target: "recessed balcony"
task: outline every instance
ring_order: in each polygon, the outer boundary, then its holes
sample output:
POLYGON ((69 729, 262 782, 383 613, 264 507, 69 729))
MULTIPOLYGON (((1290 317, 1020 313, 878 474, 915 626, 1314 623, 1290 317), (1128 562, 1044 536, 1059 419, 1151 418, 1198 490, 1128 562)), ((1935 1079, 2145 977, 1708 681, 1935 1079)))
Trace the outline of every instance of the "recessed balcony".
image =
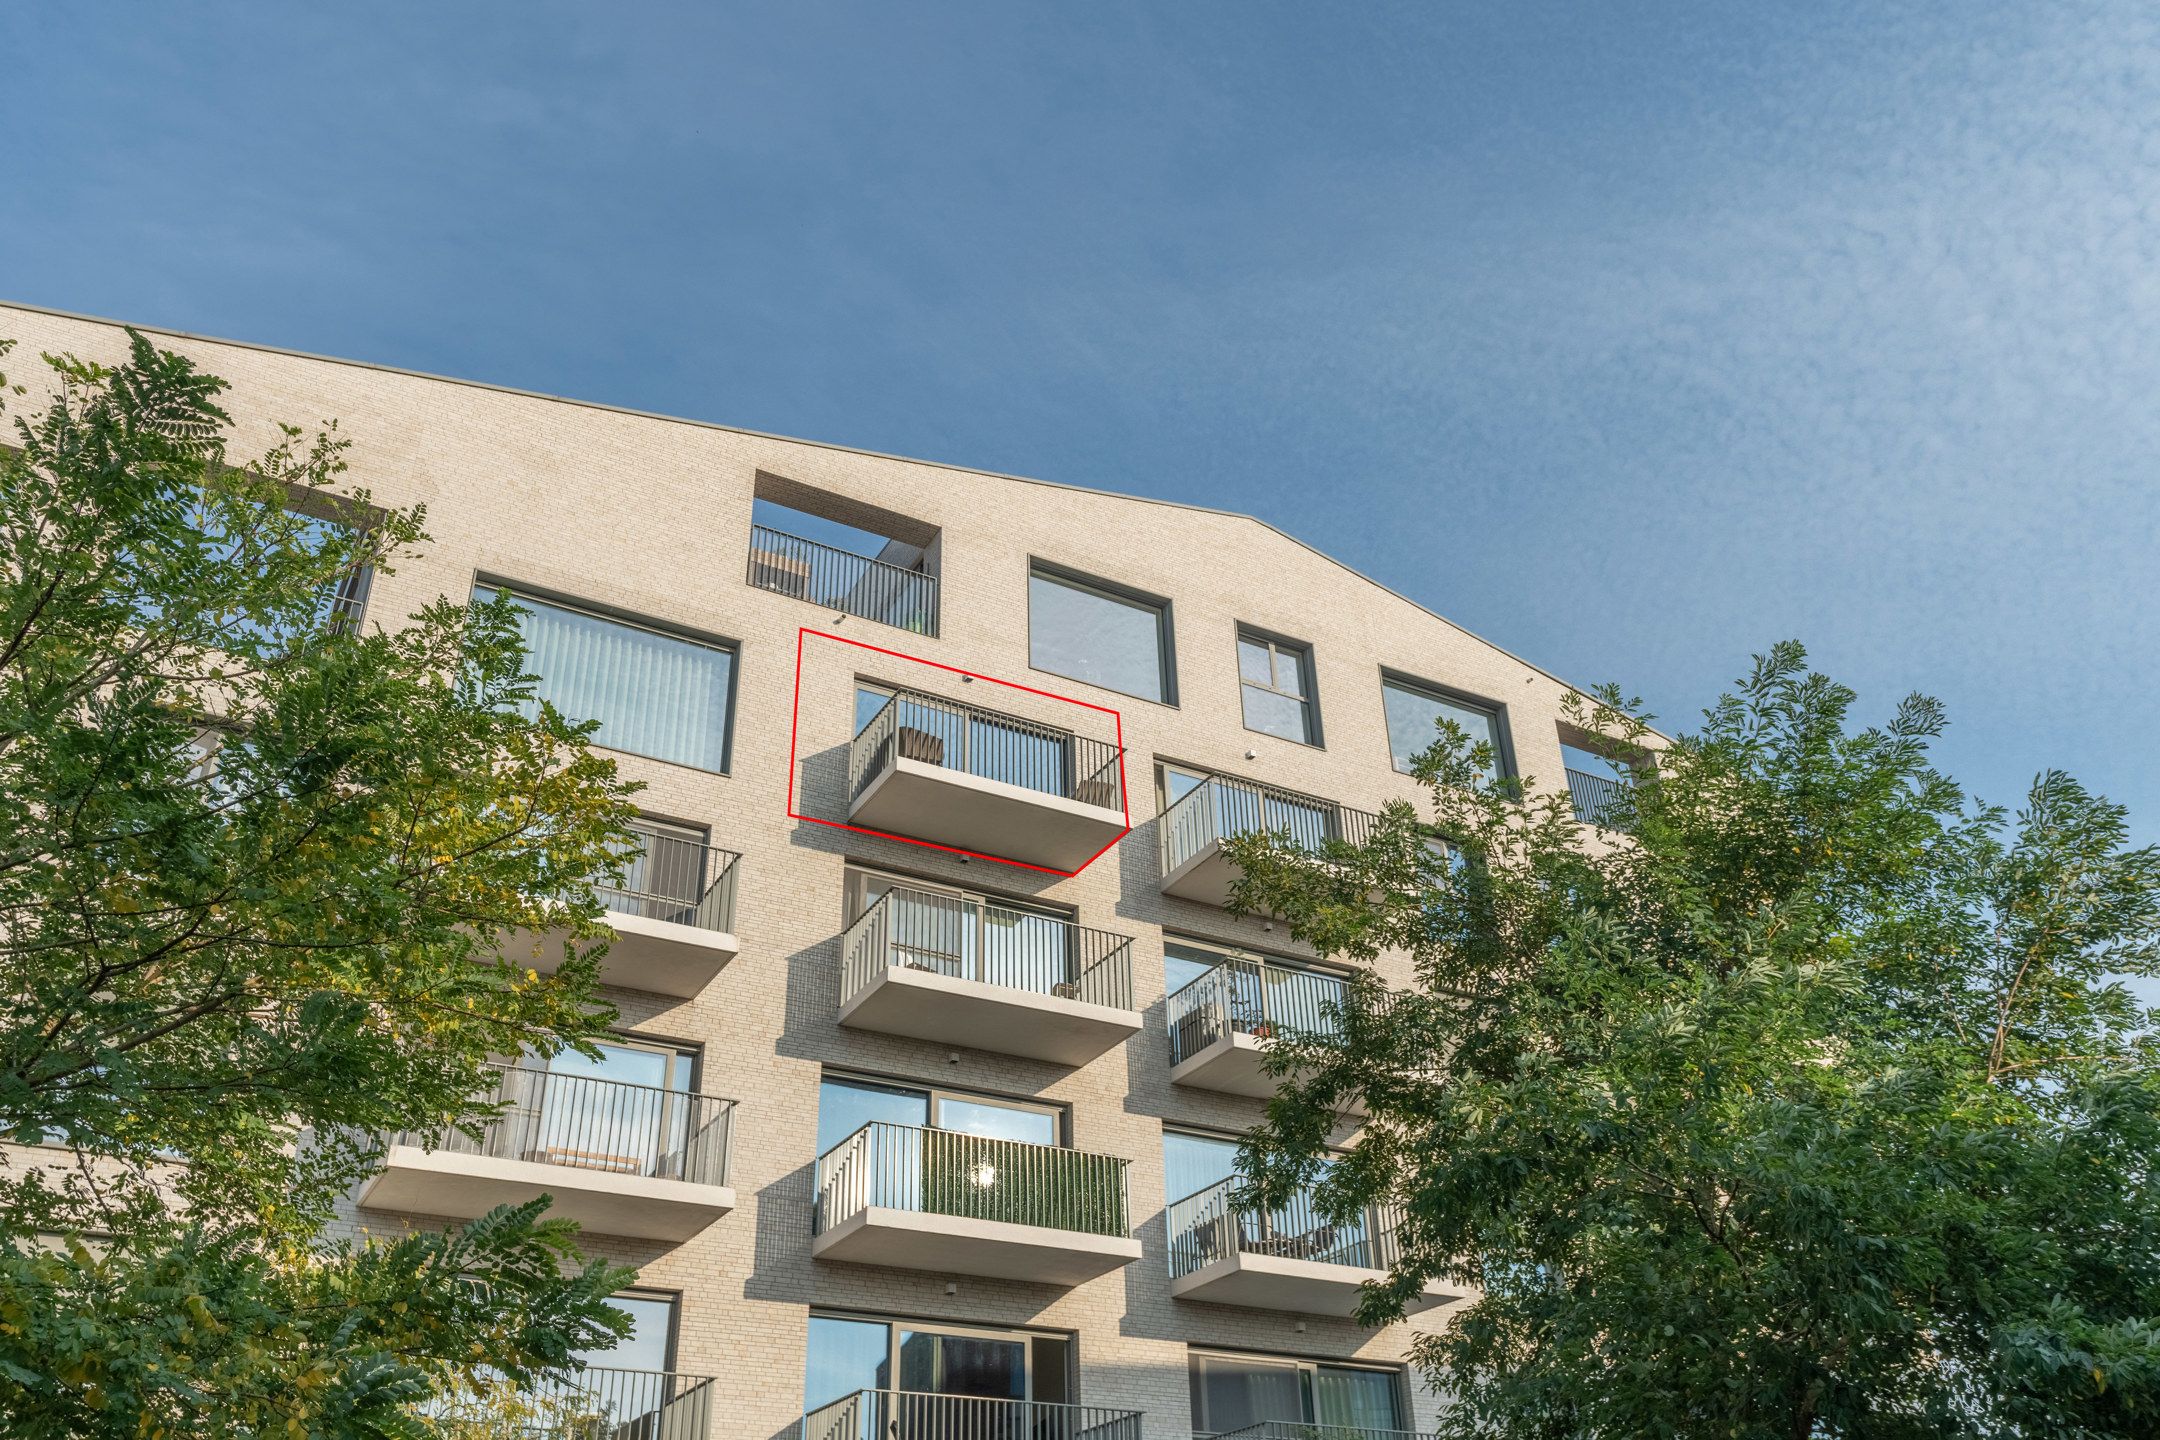
POLYGON ((808 1411, 800 1425, 799 1440, 880 1440, 884 1437, 905 1437, 909 1440, 1142 1440, 1142 1412, 1025 1400, 894 1390, 861 1390, 808 1411))
POLYGON ((812 1254, 819 1259, 1072 1286, 1111 1272, 1139 1259, 1140 1243, 1129 1235, 1126 1160, 1056 1147, 884 1122, 870 1122, 820 1157, 816 1167, 812 1254))
POLYGON ((1142 1021, 1133 1003, 1130 938, 1079 926, 1047 915, 999 906, 978 898, 892 885, 845 933, 840 1025, 1074 1066, 1093 1060, 1139 1031, 1142 1021))
POLYGON ((1350 989, 1340 977, 1244 957, 1229 957, 1167 998, 1166 1012, 1173 1084, 1259 1099, 1272 1098, 1278 1085, 1264 1070, 1263 1055, 1274 1038, 1293 1032, 1322 1036, 1337 1034, 1350 989))
MULTIPOLYGON (((1238 1209, 1231 1198, 1240 1182, 1234 1177, 1171 1204, 1166 1211, 1172 1297, 1232 1306, 1341 1317, 1354 1315, 1364 1283, 1381 1281, 1398 1256, 1395 1233, 1400 1217, 1395 1207, 1372 1207, 1348 1224, 1323 1219, 1308 1192, 1275 1211, 1238 1209)), ((1412 1312, 1445 1302, 1450 1296, 1430 1285, 1412 1312)))
POLYGON ((938 635, 938 581, 917 548, 889 540, 885 548, 889 555, 905 555, 910 563, 859 554, 761 525, 753 525, 746 579, 751 586, 925 636, 938 635))
POLYGON ((850 746, 849 821, 858 826, 1063 873, 1075 872, 1127 832, 1120 747, 1023 718, 908 690, 894 690, 885 704, 858 732, 850 746))
POLYGON ((1613 776, 1569 768, 1565 772, 1573 812, 1578 822, 1607 829, 1624 829, 1628 812, 1628 782, 1613 776))
POLYGON ((502 1109, 471 1134, 453 1127, 388 1136, 381 1168, 364 1186, 359 1203, 366 1208, 471 1219, 503 1204, 522 1203, 544 1193, 554 1197, 550 1213, 576 1221, 590 1233, 651 1240, 686 1241, 732 1210, 737 1200, 728 1180, 734 1101, 683 1091, 548 1071, 531 1064, 500 1065, 492 1102, 502 1109))
MULTIPOLYGON (((740 855, 688 836, 664 831, 649 823, 634 822, 628 827, 644 848, 628 865, 621 886, 594 886, 595 893, 610 912, 607 921, 616 936, 601 961, 600 978, 603 984, 680 998, 696 997, 740 951, 734 928, 740 855)), ((551 974, 561 963, 563 948, 559 933, 534 946, 530 932, 519 932, 515 944, 530 953, 533 968, 551 974)))
POLYGON ((1238 870, 1222 849, 1225 840, 1254 833, 1278 835, 1299 849, 1318 854, 1331 842, 1359 844, 1370 838, 1380 816, 1271 786, 1219 775, 1201 782, 1165 810, 1160 819, 1161 863, 1160 889, 1166 894, 1218 907, 1227 906, 1238 870))

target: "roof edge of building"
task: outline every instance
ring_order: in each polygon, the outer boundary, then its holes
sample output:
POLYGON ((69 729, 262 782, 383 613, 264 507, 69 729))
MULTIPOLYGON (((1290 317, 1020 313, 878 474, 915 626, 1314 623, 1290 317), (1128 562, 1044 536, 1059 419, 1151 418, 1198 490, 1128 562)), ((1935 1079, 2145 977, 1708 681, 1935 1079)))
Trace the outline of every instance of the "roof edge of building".
POLYGON ((1361 581, 1571 691, 1588 697, 1588 691, 1486 638, 1266 520, 1249 513, 983 469, 709 421, 352 358, 327 355, 263 343, 115 319, 0 297, 0 308, 90 324, 322 363, 361 369, 672 424, 683 425, 899 463, 959 472, 999 480, 1221 516, 1254 524, 1316 556, 1361 581))

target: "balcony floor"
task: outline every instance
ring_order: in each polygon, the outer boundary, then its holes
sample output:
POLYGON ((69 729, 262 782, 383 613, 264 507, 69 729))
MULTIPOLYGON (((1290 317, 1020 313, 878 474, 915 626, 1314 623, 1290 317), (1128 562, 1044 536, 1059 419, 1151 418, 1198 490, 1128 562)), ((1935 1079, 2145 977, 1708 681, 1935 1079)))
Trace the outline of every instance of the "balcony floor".
MULTIPOLYGON (((1241 1252, 1171 1281, 1172 1298, 1247 1308, 1257 1308, 1303 1314, 1348 1317, 1354 1315, 1363 1282, 1385 1279, 1383 1270, 1241 1252)), ((1455 1297, 1429 1285, 1422 1300, 1408 1307, 1411 1314, 1444 1303, 1455 1297)))
POLYGON ((1139 1013, 924 971, 889 966, 840 1008, 840 1025, 1075 1066, 1097 1058, 1138 1032, 1142 1022, 1139 1013))
POLYGON ((736 1207, 733 1188, 607 1171, 393 1145, 385 1152, 383 1168, 365 1184, 358 1202, 366 1208, 466 1219, 476 1218, 499 1205, 523 1203, 544 1193, 554 1197, 548 1214, 577 1221, 586 1232, 612 1236, 678 1242, 692 1238, 736 1207))
POLYGON ((1070 1287, 1115 1271, 1141 1258, 1139 1240, 1010 1223, 870 1206, 814 1237, 811 1249, 814 1258, 952 1274, 962 1274, 1070 1287))
POLYGON ((1068 873, 1076 871, 1129 829, 1123 812, 903 757, 894 761, 866 786, 850 807, 851 824, 1068 873))
MULTIPOLYGON (((611 910, 605 918, 617 937, 599 964, 602 984, 684 999, 696 997, 739 953, 739 939, 731 933, 611 910)), ((536 945, 531 931, 515 931, 504 951, 542 973, 554 973, 562 961, 563 943, 560 933, 545 934, 536 945)))

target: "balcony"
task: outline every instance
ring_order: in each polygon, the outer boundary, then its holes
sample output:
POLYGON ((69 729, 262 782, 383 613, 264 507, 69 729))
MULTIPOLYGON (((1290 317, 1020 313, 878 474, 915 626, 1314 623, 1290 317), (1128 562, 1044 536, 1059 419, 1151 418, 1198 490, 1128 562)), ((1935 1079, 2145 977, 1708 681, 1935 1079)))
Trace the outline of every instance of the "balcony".
MULTIPOLYGON (((694 998, 739 954, 739 941, 734 932, 739 854, 634 822, 628 827, 644 848, 630 863, 620 886, 595 885, 594 892, 607 909, 615 938, 601 961, 600 979, 604 984, 680 998, 694 998)), ((514 945, 532 953, 532 966, 550 974, 560 965, 563 950, 558 936, 534 946, 530 932, 518 932, 514 945)))
POLYGON ((908 690, 898 690, 852 741, 849 778, 850 822, 864 827, 1063 873, 1075 872, 1126 832, 1120 747, 1021 718, 908 690))
POLYGON ((587 1366, 570 1379, 517 1388, 506 1381, 477 1393, 461 1393, 432 1400, 417 1408, 443 1432, 470 1440, 693 1440, 708 1440, 713 1433, 714 1382, 711 1378, 670 1372, 639 1371, 587 1366))
POLYGON ((1188 792, 1164 812, 1159 823, 1161 842, 1161 892, 1218 907, 1226 906, 1237 870, 1222 850, 1224 840, 1255 833, 1283 834, 1296 847, 1318 853, 1329 842, 1360 844, 1370 837, 1380 817, 1322 799, 1226 776, 1213 776, 1188 792))
POLYGON ((761 525, 752 526, 747 581, 753 587, 807 601, 819 606, 933 638, 938 635, 938 581, 934 575, 810 540, 761 525))
MULTIPOLYGON (((1322 1219, 1307 1192, 1276 1211, 1239 1210, 1231 1198, 1240 1181, 1234 1177, 1171 1204, 1166 1211, 1172 1297, 1217 1304, 1340 1317, 1353 1316, 1363 1283, 1381 1280, 1398 1255, 1394 1237, 1400 1214, 1394 1207, 1373 1207, 1348 1225, 1322 1219)), ((1422 1302, 1409 1307, 1414 1313, 1450 1298, 1430 1285, 1422 1302)))
POLYGON ((1130 938, 962 896, 895 886, 851 925, 844 938, 840 1025, 1076 1066, 1094 1059, 1138 1032, 1142 1020, 1133 1005, 1130 938))
POLYGON ((861 1390, 810 1411, 801 1423, 800 1440, 885 1440, 889 1437, 905 1437, 909 1440, 1142 1440, 1142 1412, 1021 1400, 885 1390, 861 1390))
POLYGON ((818 1159, 816 1170, 812 1254, 821 1259, 1072 1286, 1121 1268, 1140 1257, 1140 1245, 1128 1232, 1127 1161, 1068 1149, 884 1122, 869 1122, 818 1159))
POLYGON ((501 1066, 490 1102, 503 1108, 480 1127, 478 1138, 453 1127, 388 1136, 381 1169, 364 1187, 359 1202, 368 1208, 470 1219, 503 1204, 521 1203, 546 1192, 555 1198, 551 1211, 596 1234, 665 1241, 686 1241, 735 1208, 735 1194, 728 1184, 734 1101, 687 1092, 547 1071, 521 1063, 501 1066))
POLYGON ((1607 828, 1621 828, 1627 801, 1628 783, 1615 777, 1568 768, 1565 772, 1574 816, 1580 823, 1607 828))
POLYGON ((1168 997, 1166 1008, 1173 1084, 1259 1099, 1273 1097, 1277 1083, 1266 1074, 1261 1059, 1271 1037, 1289 1031, 1335 1035, 1349 987, 1338 977, 1246 958, 1228 959, 1168 997))

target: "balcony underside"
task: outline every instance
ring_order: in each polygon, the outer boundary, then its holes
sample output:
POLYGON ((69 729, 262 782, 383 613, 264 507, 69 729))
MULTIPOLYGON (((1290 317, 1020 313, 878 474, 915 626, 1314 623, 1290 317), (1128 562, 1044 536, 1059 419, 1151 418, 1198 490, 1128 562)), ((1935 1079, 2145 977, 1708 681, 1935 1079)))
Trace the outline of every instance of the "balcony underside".
MULTIPOLYGON (((610 912, 605 920, 617 937, 599 963, 602 984, 684 999, 696 997, 739 954, 739 942, 735 934, 634 914, 610 912)), ((531 931, 515 931, 505 953, 543 973, 554 973, 563 958, 563 941, 559 933, 535 937, 531 931)))
POLYGON ((1170 1078, 1174 1084, 1259 1099, 1271 1098, 1276 1093, 1276 1082, 1264 1073, 1261 1061, 1263 1043, 1253 1036, 1239 1031, 1232 1033, 1208 1045, 1171 1068, 1170 1078))
MULTIPOLYGON (((1241 1253, 1212 1263, 1171 1281, 1172 1298, 1226 1305, 1314 1315, 1349 1317, 1355 1313, 1363 1282, 1384 1280, 1386 1272, 1368 1268, 1261 1254, 1241 1253)), ((1407 1308, 1412 1314, 1454 1298, 1430 1285, 1422 1297, 1407 1308)))
POLYGON ((736 1207, 733 1188, 576 1166, 480 1156, 394 1145, 384 1155, 384 1167, 364 1186, 359 1203, 366 1208, 466 1219, 475 1218, 500 1205, 522 1203, 544 1193, 554 1197, 548 1215, 575 1220, 587 1233, 674 1242, 689 1240, 736 1207))
POLYGON ((1230 887, 1240 871, 1223 852, 1220 841, 1211 840, 1160 880, 1160 889, 1164 894, 1218 907, 1227 907, 1230 897, 1230 887))
POLYGON ((873 1206, 861 1210, 812 1239, 814 1258, 909 1269, 1023 1281, 1070 1287, 1115 1271, 1141 1258, 1140 1243, 1135 1239, 873 1206))
POLYGON ((840 1025, 1075 1066, 1088 1063, 1139 1031, 1142 1018, 1135 1012, 903 967, 888 967, 840 1008, 840 1025))
POLYGON ((850 823, 981 854, 1065 872, 1076 871, 1128 830, 1124 812, 901 757, 896 760, 866 786, 850 808, 850 823))
MULTIPOLYGON (((1235 1032, 1211 1043, 1172 1067, 1170 1077, 1173 1084, 1258 1099, 1271 1099, 1277 1092, 1281 1083, 1266 1075, 1261 1059, 1266 1043, 1247 1033, 1235 1032)), ((1348 1114, 1361 1116, 1367 1113, 1362 1094, 1344 1107, 1348 1114)))

